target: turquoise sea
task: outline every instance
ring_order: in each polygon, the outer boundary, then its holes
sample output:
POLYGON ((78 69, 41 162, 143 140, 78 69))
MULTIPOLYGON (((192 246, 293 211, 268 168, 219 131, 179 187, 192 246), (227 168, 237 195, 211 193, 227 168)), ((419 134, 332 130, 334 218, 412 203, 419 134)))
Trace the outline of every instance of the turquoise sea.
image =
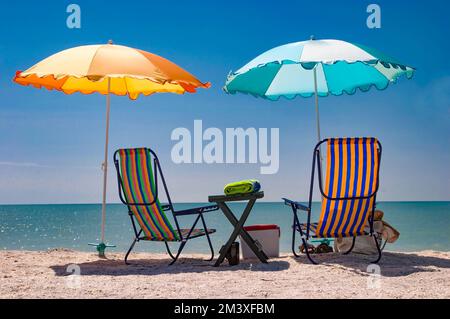
MULTIPOLYGON (((93 247, 88 246, 88 243, 97 241, 99 236, 101 206, 94 204, 84 205, 0 205, 0 249, 11 250, 43 250, 62 247, 82 251, 92 251, 93 247)), ((398 229, 401 233, 400 238, 395 244, 387 245, 386 249, 396 251, 417 251, 429 249, 443 251, 450 251, 450 202, 379 202, 377 208, 385 211, 385 220, 398 229)), ((282 230, 281 241, 281 250, 286 252, 290 250, 292 214, 288 207, 280 203, 262 203, 256 204, 247 224, 279 224, 282 230)), ((108 242, 118 246, 110 250, 119 251, 126 251, 132 239, 132 230, 126 207, 120 204, 110 204, 107 208, 107 216, 106 237, 108 242)), ((232 230, 231 226, 220 211, 206 213, 207 226, 219 230, 212 237, 216 252, 229 236, 232 230)), ((205 239, 201 238, 193 240, 187 245, 186 250, 192 252, 207 252, 207 245, 205 239)), ((157 252, 164 252, 164 245, 160 243, 153 243, 141 242, 135 248, 140 251, 157 252)), ((192 217, 180 217, 181 227, 189 227, 192 222, 192 217)), ((237 203, 231 205, 233 211, 241 212, 245 204, 237 203)), ((176 204, 179 210, 203 204, 176 204)), ((320 209, 320 203, 316 203, 313 208, 316 217, 320 209)))

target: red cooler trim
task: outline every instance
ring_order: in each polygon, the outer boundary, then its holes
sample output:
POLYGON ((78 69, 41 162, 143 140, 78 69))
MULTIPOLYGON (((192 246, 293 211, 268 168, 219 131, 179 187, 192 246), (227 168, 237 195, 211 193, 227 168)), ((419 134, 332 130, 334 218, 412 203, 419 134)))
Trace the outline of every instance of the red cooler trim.
POLYGON ((278 230, 280 234, 280 227, 277 225, 273 224, 269 224, 267 225, 255 225, 247 226, 243 227, 245 231, 254 231, 271 230, 278 230))

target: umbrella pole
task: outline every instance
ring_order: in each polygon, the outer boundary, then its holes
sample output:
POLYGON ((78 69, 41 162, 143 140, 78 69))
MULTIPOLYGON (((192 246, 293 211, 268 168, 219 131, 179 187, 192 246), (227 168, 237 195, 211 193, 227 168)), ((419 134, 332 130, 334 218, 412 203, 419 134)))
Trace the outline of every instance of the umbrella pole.
POLYGON ((97 248, 99 253, 99 257, 105 257, 105 250, 106 246, 105 241, 105 233, 106 211, 106 199, 107 183, 108 161, 108 152, 109 136, 110 114, 110 104, 111 100, 110 91, 111 87, 110 78, 108 78, 108 88, 106 108, 106 131, 105 150, 105 154, 104 161, 102 165, 103 173, 103 186, 102 209, 101 232, 101 241, 97 248))
POLYGON ((106 132, 105 149, 105 153, 104 162, 102 163, 103 177, 103 190, 102 205, 101 228, 101 239, 100 243, 96 244, 92 243, 88 245, 95 246, 100 258, 105 258, 105 251, 107 247, 116 247, 113 245, 109 245, 105 244, 105 233, 106 211, 106 199, 107 183, 108 161, 108 151, 109 137, 110 115, 110 106, 111 98, 110 94, 111 88, 111 81, 108 77, 108 89, 106 103, 106 132))
MULTIPOLYGON (((321 142, 321 138, 320 121, 319 102, 318 88, 317 77, 317 64, 316 65, 313 72, 314 74, 314 81, 315 97, 316 117, 317 132, 318 142, 321 142)), ((319 149, 321 166, 322 166, 323 162, 322 149, 320 145, 319 149)), ((323 179, 323 170, 321 170, 322 174, 322 181, 323 179)))
POLYGON ((320 119, 319 108, 319 98, 318 93, 317 74, 317 69, 316 71, 317 64, 315 68, 314 66, 314 80, 315 98, 316 116, 317 133, 318 141, 319 143, 321 140, 320 119))

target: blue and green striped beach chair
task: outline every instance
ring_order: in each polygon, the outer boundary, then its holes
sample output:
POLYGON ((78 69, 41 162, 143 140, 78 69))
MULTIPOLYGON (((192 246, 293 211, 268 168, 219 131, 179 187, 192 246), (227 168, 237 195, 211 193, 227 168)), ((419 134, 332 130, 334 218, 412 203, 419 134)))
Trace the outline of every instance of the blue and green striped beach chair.
POLYGON ((378 251, 378 257, 374 264, 381 260, 381 251, 373 225, 377 191, 379 187, 379 172, 382 148, 377 138, 332 138, 326 139, 317 144, 314 150, 310 188, 309 201, 307 206, 298 202, 283 198, 285 204, 291 207, 294 215, 293 224, 292 250, 295 256, 299 256, 296 252, 295 241, 296 233, 299 232, 308 258, 312 263, 316 263, 311 257, 308 247, 308 240, 312 238, 334 238, 353 237, 353 242, 351 248, 343 254, 347 254, 352 251, 357 236, 369 235, 374 238, 378 251), (314 187, 315 169, 317 165, 319 190, 322 196, 322 205, 319 221, 315 223, 311 222, 311 211, 314 187), (327 147, 325 188, 322 182, 322 169, 320 149, 325 142, 327 147), (297 211, 304 211, 307 215, 307 223, 301 223, 297 211), (369 232, 364 230, 369 226, 369 232))
POLYGON ((168 253, 172 260, 171 265, 176 262, 188 240, 195 238, 206 236, 211 253, 211 261, 214 257, 214 252, 209 235, 216 230, 207 228, 203 214, 207 212, 218 210, 218 205, 213 205, 179 211, 175 211, 161 168, 158 158, 153 150, 146 148, 138 148, 136 149, 120 149, 114 153, 114 161, 117 172, 119 195, 122 202, 127 206, 134 233, 134 239, 125 257, 125 263, 127 263, 128 257, 137 242, 144 241, 164 242, 168 253), (193 226, 189 229, 181 229, 178 222, 178 217, 191 215, 196 216, 193 226), (158 174, 160 178, 168 204, 162 205, 159 199, 158 174), (178 251, 174 256, 170 249, 168 242, 180 242, 178 251), (170 210, 176 226, 174 228, 166 214, 170 210), (195 228, 200 220, 204 228, 200 229, 195 228))

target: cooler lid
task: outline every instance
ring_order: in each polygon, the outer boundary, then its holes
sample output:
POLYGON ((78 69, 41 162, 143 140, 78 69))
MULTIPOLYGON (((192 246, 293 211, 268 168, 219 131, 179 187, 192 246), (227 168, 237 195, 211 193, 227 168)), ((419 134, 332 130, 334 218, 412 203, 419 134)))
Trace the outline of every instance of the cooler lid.
POLYGON ((268 230, 278 230, 281 228, 277 225, 273 224, 268 224, 266 225, 256 225, 246 226, 243 228, 247 231, 251 231, 268 230))

